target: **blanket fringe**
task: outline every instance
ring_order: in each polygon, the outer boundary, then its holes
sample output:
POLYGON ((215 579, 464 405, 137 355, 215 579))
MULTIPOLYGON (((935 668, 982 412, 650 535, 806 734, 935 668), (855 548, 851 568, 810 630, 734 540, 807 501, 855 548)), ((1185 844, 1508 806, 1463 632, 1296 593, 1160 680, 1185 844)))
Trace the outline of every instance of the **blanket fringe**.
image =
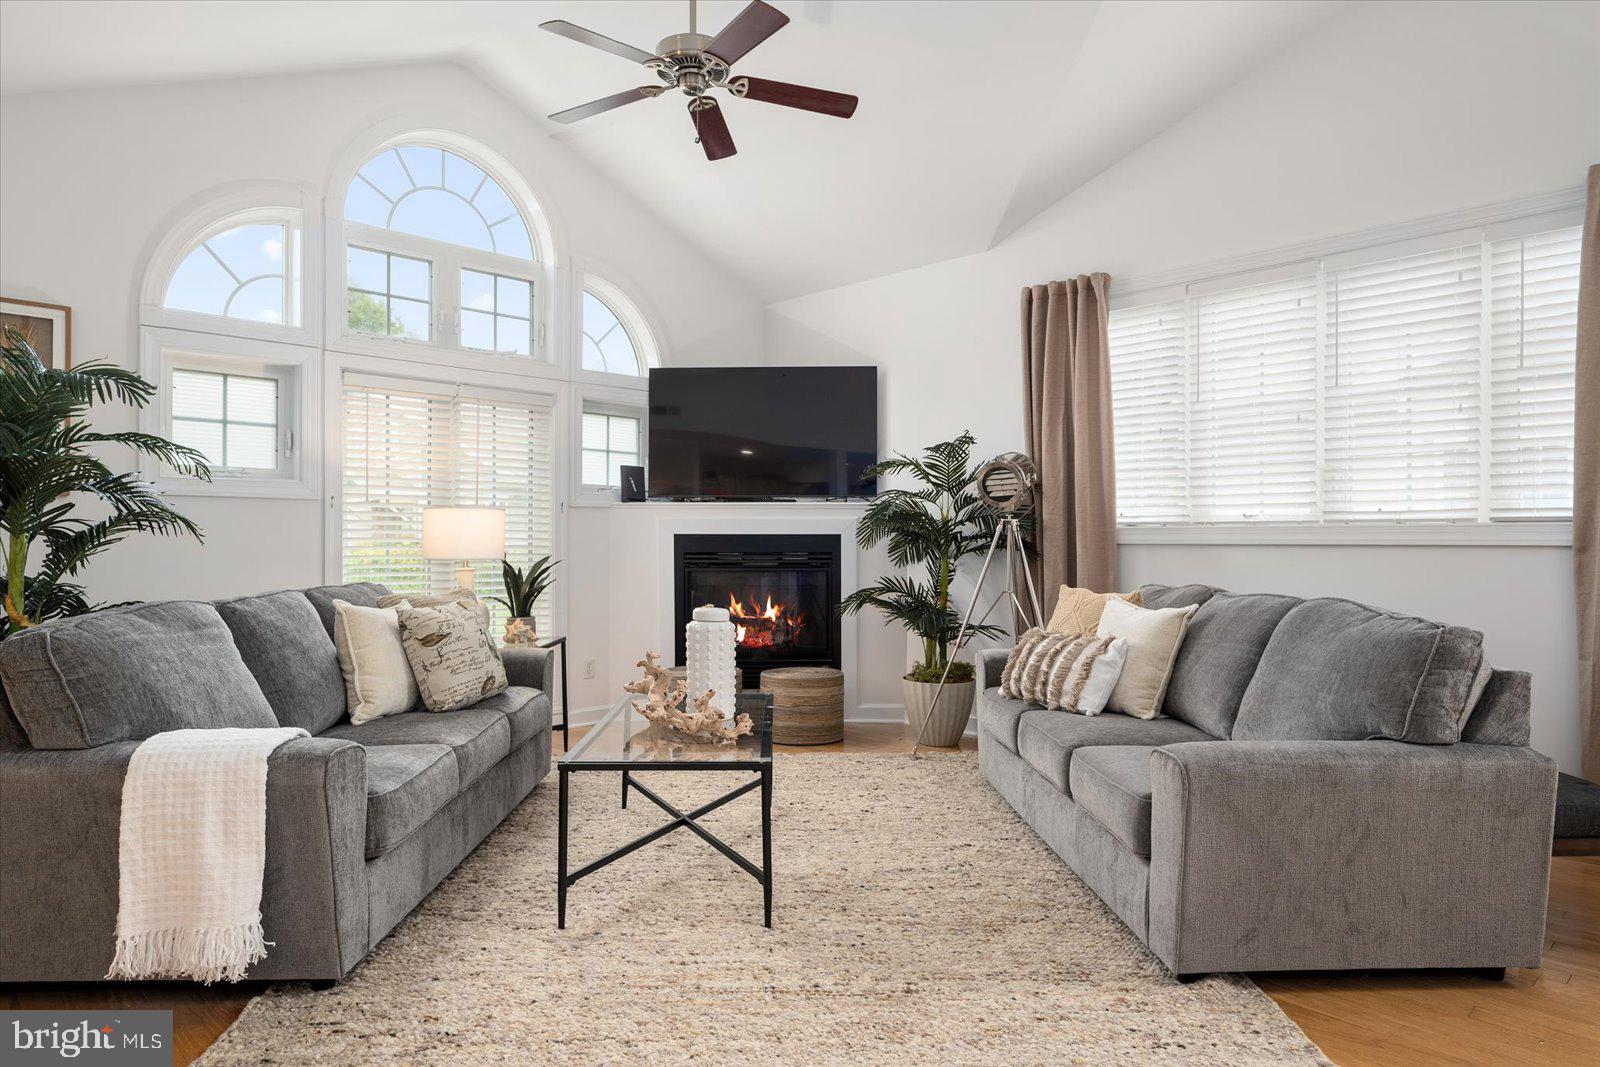
POLYGON ((216 981, 242 981, 251 965, 265 958, 270 943, 265 941, 262 925, 258 920, 226 927, 167 929, 118 936, 115 953, 107 978, 131 980, 162 978, 190 979, 209 984, 216 981))

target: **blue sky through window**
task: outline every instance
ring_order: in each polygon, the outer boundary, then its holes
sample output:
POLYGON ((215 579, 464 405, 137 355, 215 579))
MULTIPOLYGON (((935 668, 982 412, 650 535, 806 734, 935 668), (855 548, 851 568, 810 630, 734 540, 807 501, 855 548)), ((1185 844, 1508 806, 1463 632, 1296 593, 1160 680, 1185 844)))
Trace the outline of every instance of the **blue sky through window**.
POLYGON ((403 146, 382 152, 363 166, 351 183, 345 200, 345 218, 351 221, 453 244, 531 260, 534 256, 528 229, 512 200, 498 184, 473 163, 445 150, 424 146, 403 146))

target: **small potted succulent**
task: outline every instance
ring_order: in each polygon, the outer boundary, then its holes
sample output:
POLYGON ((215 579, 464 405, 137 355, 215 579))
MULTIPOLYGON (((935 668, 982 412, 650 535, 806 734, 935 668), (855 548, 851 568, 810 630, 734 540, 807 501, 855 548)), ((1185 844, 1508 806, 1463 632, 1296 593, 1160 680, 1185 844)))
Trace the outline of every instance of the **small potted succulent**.
POLYGON ((534 562, 524 572, 502 559, 503 577, 506 596, 489 598, 504 606, 510 615, 506 625, 504 641, 508 645, 535 645, 539 640, 534 612, 538 600, 554 581, 552 571, 558 562, 547 556, 534 562))
MULTIPOLYGON (((958 744, 970 716, 975 694, 975 676, 971 663, 951 661, 961 620, 951 605, 951 583, 961 558, 986 550, 997 519, 973 494, 972 435, 965 433, 953 440, 925 448, 917 459, 898 454, 875 465, 867 475, 909 474, 921 485, 914 489, 893 488, 880 491, 865 511, 857 527, 857 544, 866 549, 886 540, 891 564, 902 570, 921 570, 926 577, 903 574, 888 575, 843 599, 840 610, 848 614, 873 606, 922 641, 922 655, 901 682, 908 721, 923 744, 946 747, 958 744), (948 665, 950 672, 942 693, 937 690, 948 665)), ((997 626, 978 625, 967 628, 967 636, 1000 636, 1005 632, 997 626)))

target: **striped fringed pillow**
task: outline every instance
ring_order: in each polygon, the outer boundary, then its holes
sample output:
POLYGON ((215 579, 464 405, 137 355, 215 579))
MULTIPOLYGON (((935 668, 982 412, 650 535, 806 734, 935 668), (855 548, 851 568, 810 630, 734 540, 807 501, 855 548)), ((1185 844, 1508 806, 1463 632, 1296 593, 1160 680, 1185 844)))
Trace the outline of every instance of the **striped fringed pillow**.
POLYGON ((1103 711, 1122 670, 1126 658, 1127 642, 1125 638, 1087 635, 1074 640, 1055 657, 1042 685, 1042 695, 1037 699, 1043 706, 1093 716, 1103 711))
POLYGON ((1011 650, 1002 671, 1000 689, 1003 696, 1020 699, 1022 695, 1016 684, 1020 679, 1020 669, 1026 664, 1027 658, 1036 644, 1048 635, 1041 628, 1031 628, 1020 635, 1015 646, 1011 650))

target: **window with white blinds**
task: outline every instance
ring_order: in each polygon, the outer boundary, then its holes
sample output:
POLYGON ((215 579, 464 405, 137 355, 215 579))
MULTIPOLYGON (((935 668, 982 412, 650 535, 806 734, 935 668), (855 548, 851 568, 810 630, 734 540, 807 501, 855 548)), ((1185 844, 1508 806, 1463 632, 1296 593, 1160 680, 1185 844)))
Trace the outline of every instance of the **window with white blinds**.
POLYGON ((1572 494, 1573 386, 1580 229, 1568 228, 1508 236, 1491 230, 1412 244, 1398 254, 1351 253, 1281 268, 1264 277, 1211 279, 1159 301, 1112 309, 1109 322, 1119 523, 1127 525, 1466 523, 1570 519, 1572 494))
MULTIPOLYGON (((445 386, 429 386, 347 374, 342 395, 343 496, 341 521, 342 569, 344 582, 380 582, 398 592, 439 592, 453 585, 454 561, 425 561, 421 555, 422 510, 425 506, 482 504, 506 509, 506 559, 521 567, 552 552, 552 410, 544 398, 445 386)), ((479 596, 503 596, 499 561, 473 562, 479 596)), ((553 629, 549 596, 537 605, 536 617, 543 632, 553 629)), ((504 621, 504 609, 491 602, 497 626, 504 621)))

